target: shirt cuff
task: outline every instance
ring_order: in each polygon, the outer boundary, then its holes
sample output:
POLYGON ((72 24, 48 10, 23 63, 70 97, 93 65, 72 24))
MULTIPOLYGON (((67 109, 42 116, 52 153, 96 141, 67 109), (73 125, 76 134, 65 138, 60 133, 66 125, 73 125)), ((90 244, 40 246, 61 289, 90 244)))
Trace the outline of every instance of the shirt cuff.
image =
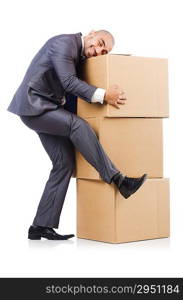
POLYGON ((61 104, 62 106, 65 105, 66 101, 66 99, 64 95, 61 100, 61 104))
POLYGON ((93 95, 91 99, 91 102, 94 103, 98 102, 102 104, 103 104, 104 98, 104 97, 106 90, 101 88, 97 88, 93 95))

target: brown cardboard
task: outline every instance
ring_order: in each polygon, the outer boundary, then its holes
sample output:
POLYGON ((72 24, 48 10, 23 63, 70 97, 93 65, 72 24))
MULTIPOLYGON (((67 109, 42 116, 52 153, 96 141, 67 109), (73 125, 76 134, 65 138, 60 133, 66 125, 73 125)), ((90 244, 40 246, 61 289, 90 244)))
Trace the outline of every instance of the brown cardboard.
POLYGON ((127 199, 121 196, 121 195, 114 184, 109 184, 102 181, 82 179, 77 179, 77 237, 80 238, 113 243, 119 243, 136 241, 159 238, 169 237, 170 233, 169 216, 169 179, 165 178, 160 179, 148 179, 139 190, 127 199))
MULTIPOLYGON (((147 172, 149 178, 159 178, 163 177, 163 130, 162 125, 163 120, 159 118, 87 118, 84 120, 86 120, 94 130, 105 151, 116 167, 124 174, 130 177, 138 177, 147 172)), ((90 165, 78 151, 76 151, 76 178, 96 179, 101 180, 100 176, 93 166, 90 165)))
POLYGON ((169 113, 168 102, 168 60, 164 58, 154 58, 109 54, 100 56, 87 59, 83 66, 82 75, 82 79, 88 83, 100 88, 106 89, 113 84, 118 84, 122 89, 126 91, 127 101, 126 105, 121 105, 119 109, 105 103, 102 105, 99 103, 90 103, 78 98, 78 105, 77 114, 82 117, 95 117, 99 116, 112 117, 168 117, 169 113))

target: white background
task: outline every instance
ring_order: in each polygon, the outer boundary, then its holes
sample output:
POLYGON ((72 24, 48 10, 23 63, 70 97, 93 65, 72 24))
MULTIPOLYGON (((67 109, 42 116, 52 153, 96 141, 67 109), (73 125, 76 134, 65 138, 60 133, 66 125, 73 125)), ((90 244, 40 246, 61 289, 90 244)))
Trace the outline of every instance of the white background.
MULTIPOLYGON (((0 276, 47 277, 132 277, 183 276, 183 238, 182 234, 183 220, 183 203, 182 188, 183 184, 182 167, 182 103, 183 99, 182 78, 183 65, 182 60, 183 45, 181 28, 183 28, 181 1, 156 0, 150 1, 115 0, 111 1, 88 1, 84 0, 70 1, 47 0, 15 1, 1 1, 0 16, 0 41, 1 60, 0 67, 1 85, 0 128, 0 219, 0 276), (35 214, 45 183, 48 178, 51 167, 51 163, 36 134, 22 123, 18 116, 5 111, 22 79, 29 64, 33 57, 46 40, 57 34, 81 32, 86 35, 92 29, 106 29, 112 32, 115 37, 116 43, 113 53, 131 53, 135 55, 157 57, 164 57, 169 59, 169 78, 170 118, 164 121, 164 177, 171 177, 171 238, 115 245, 104 243, 77 239, 61 242, 44 240, 40 241, 28 241, 27 236, 27 231, 35 214)), ((59 233, 76 233, 76 200, 75 179, 71 179, 69 188, 60 220, 59 233)))

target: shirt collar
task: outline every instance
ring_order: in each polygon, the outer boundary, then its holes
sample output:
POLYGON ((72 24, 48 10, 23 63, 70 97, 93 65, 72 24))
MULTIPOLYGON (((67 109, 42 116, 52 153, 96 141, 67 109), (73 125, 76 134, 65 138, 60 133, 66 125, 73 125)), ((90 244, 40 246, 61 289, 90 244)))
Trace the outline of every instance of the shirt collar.
POLYGON ((84 39, 82 35, 81 36, 82 47, 81 56, 84 56, 84 39))

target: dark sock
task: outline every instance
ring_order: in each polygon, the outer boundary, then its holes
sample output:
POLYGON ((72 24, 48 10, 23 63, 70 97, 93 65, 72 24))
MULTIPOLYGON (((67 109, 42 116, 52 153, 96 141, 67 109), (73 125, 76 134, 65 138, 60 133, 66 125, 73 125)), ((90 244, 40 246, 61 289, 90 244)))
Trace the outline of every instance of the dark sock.
POLYGON ((119 173, 116 174, 112 177, 111 182, 114 182, 118 187, 119 185, 119 183, 120 185, 125 176, 119 172, 119 173))

